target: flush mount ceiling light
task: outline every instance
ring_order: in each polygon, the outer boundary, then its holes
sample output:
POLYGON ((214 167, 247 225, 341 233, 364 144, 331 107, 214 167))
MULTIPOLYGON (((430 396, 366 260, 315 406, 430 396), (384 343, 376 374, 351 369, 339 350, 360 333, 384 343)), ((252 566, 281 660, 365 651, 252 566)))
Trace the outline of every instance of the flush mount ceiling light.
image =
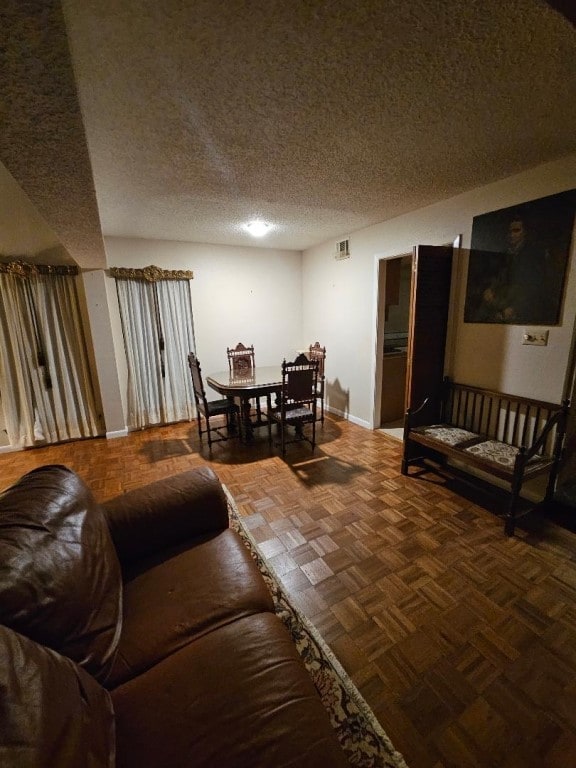
POLYGON ((262 237, 272 230, 273 226, 269 223, 259 220, 254 220, 246 224, 242 227, 253 236, 256 237, 262 237))

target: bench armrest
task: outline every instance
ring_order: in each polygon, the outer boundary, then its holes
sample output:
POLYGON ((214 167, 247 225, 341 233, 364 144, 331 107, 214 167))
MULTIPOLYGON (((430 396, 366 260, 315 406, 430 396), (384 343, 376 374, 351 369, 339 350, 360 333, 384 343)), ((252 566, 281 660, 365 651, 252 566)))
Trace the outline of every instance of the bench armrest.
POLYGON ((228 527, 228 514, 225 494, 216 474, 208 467, 188 471, 152 483, 124 494, 106 502, 102 505, 120 561, 124 566, 141 558, 195 537, 219 531, 228 527))
POLYGON ((520 451, 526 461, 534 456, 544 444, 549 434, 556 424, 562 436, 565 429, 565 424, 568 408, 567 402, 564 402, 561 410, 557 411, 548 421, 538 436, 530 446, 520 451))
POLYGON ((406 427, 412 427, 412 418, 422 411, 428 403, 431 397, 426 397, 420 405, 416 408, 407 408, 405 416, 405 423, 406 427))

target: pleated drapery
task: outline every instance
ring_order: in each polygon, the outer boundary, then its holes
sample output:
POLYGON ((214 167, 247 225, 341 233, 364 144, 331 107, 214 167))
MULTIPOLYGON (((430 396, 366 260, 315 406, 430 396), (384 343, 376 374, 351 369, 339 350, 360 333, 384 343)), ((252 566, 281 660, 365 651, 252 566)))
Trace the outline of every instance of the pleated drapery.
POLYGON ((152 425, 192 419, 195 414, 194 400, 187 360, 189 352, 195 352, 192 310, 189 284, 187 280, 166 280, 148 281, 141 279, 117 279, 116 281, 128 368, 128 427, 133 428, 143 428, 152 425))
POLYGON ((75 275, 31 273, 25 276, 0 271, 0 388, 9 442, 12 446, 23 447, 96 436, 99 429, 95 399, 80 311, 77 280, 75 275))

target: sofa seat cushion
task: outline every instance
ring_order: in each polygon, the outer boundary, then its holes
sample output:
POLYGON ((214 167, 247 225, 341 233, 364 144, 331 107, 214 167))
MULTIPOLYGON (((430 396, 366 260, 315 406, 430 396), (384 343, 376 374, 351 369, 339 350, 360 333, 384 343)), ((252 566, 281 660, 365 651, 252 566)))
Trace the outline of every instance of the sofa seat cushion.
MULTIPOLYGON (((515 461, 519 451, 517 447, 495 440, 483 440, 464 449, 467 452, 483 460, 511 470, 514 468, 515 461)), ((551 457, 537 455, 532 457, 527 461, 526 466, 533 469, 541 465, 546 465, 552 461, 551 457)))
POLYGON ((0 765, 4 768, 80 768, 85 765, 94 768, 114 768, 115 742, 114 718, 110 696, 91 676, 69 659, 5 627, 0 626, 0 765))
POLYGON ((235 619, 258 612, 274 610, 270 594, 252 558, 236 532, 230 529, 225 529, 213 537, 201 539, 191 546, 189 541, 181 551, 166 551, 154 562, 150 559, 143 563, 141 571, 132 575, 124 584, 123 627, 114 666, 106 682, 107 687, 111 688, 141 672, 185 645, 193 639, 235 619))
POLYGON ((110 668, 120 633, 122 587, 120 567, 103 512, 84 483, 74 472, 63 466, 51 465, 32 470, 0 495, 0 623, 71 658, 99 679, 103 679, 110 668))
POLYGON ((311 768, 350 766, 340 747, 325 710, 285 628, 274 614, 262 613, 238 619, 196 639, 141 675, 112 691, 117 731, 117 768, 253 768, 259 766, 311 768))

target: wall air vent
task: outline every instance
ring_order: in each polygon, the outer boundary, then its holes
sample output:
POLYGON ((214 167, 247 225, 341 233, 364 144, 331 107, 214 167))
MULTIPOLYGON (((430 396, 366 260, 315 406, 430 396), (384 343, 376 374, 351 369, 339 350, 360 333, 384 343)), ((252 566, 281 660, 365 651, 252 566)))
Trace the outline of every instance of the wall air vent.
POLYGON ((350 242, 348 238, 336 242, 336 248, 335 259, 345 259, 350 257, 350 242))

